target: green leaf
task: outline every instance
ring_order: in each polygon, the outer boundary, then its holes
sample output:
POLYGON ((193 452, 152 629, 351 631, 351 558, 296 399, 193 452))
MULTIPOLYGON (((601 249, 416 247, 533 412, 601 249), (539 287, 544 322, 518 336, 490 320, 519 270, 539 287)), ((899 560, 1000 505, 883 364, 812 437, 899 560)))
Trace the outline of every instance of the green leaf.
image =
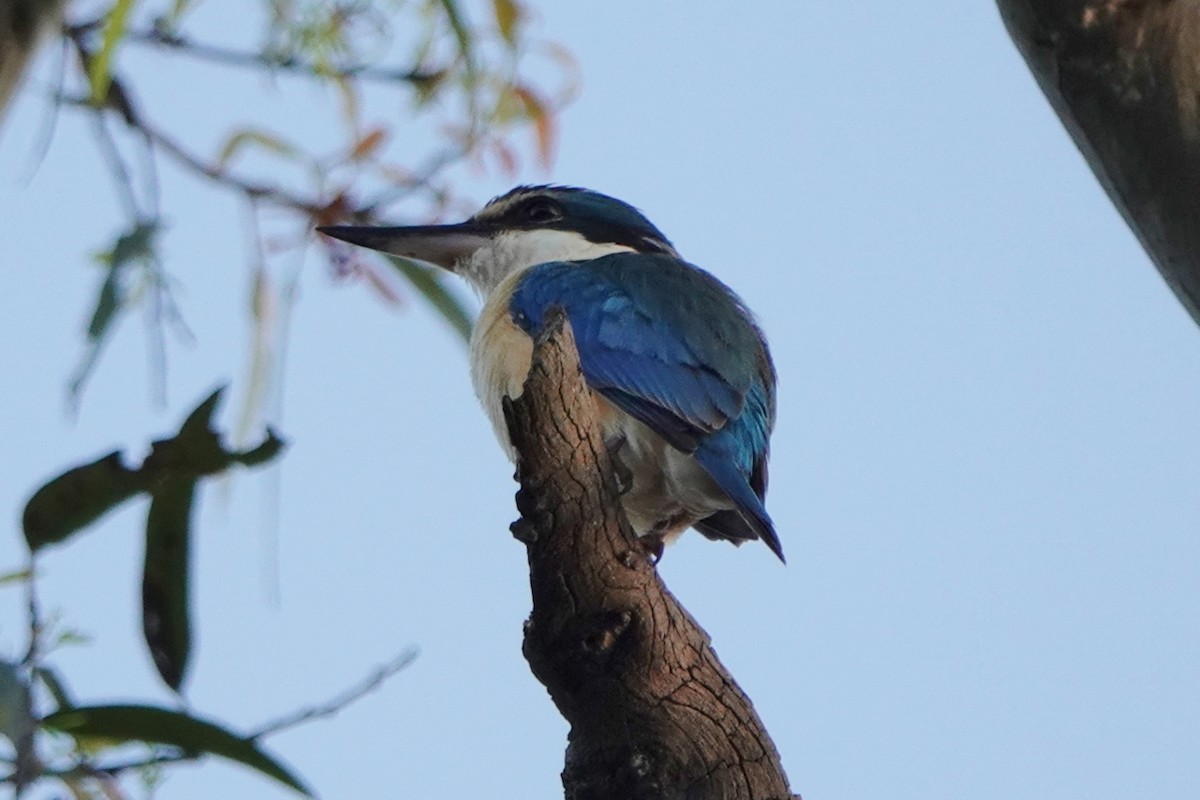
POLYGON ((96 461, 68 470, 39 488, 27 503, 23 513, 23 531, 30 550, 35 551, 47 545, 61 542, 146 487, 140 471, 127 469, 122 461, 120 451, 114 451, 96 461))
POLYGON ((387 256, 391 262, 413 286, 443 317, 465 341, 469 340, 473 323, 471 315, 463 304, 450 290, 442 274, 408 259, 395 256, 387 256))
POLYGON ((87 337, 89 341, 96 342, 104 336, 113 320, 118 309, 120 273, 119 269, 111 266, 107 271, 105 279, 97 296, 96 305, 89 323, 87 331, 87 337))
POLYGON ((159 227, 156 221, 144 221, 135 224, 131 229, 117 238, 111 249, 96 256, 107 268, 105 280, 97 297, 96 305, 87 330, 88 339, 93 342, 100 340, 107 332, 120 306, 120 283, 126 267, 139 260, 151 259, 154 254, 154 239, 159 227))
POLYGON ((125 36, 128 19, 136 0, 116 0, 107 17, 101 48, 90 64, 89 74, 92 102, 99 107, 104 104, 111 81, 111 67, 116 48, 125 36))
POLYGON ((297 151, 294 146, 271 134, 260 130, 244 129, 233 132, 220 150, 216 160, 217 168, 223 170, 228 166, 236 155, 249 145, 254 145, 282 156, 289 157, 295 156, 297 151))
POLYGON ((142 589, 143 634, 158 673, 171 689, 179 692, 189 664, 191 645, 189 598, 191 517, 196 478, 169 477, 155 487, 147 518, 142 589))
POLYGON ((463 58, 466 71, 469 80, 473 85, 476 71, 474 61, 472 37, 455 0, 439 0, 441 5, 453 32, 461 54, 463 58))
POLYGON ((55 713, 41 719, 44 726, 78 737, 99 737, 129 741, 142 741, 177 747, 189 753, 217 755, 245 765, 284 784, 302 794, 311 797, 312 793, 299 779, 279 762, 261 750, 254 739, 239 736, 215 724, 177 711, 143 705, 85 706, 55 713))
POLYGON ((173 30, 178 26, 184 15, 190 8, 196 0, 174 0, 171 8, 164 21, 169 30, 173 30))
POLYGON ((521 17, 521 7, 513 0, 493 0, 493 12, 502 37, 508 45, 512 46, 516 45, 516 30, 521 17))
POLYGON ((159 222, 155 220, 143 220, 138 222, 127 232, 118 237, 110 253, 103 257, 114 267, 122 267, 136 260, 151 258, 154 253, 154 239, 159 229, 159 222))
POLYGON ((34 572, 32 568, 27 567, 0 574, 0 587, 6 586, 12 584, 25 583, 31 580, 34 576, 34 572))
POLYGON ((116 239, 109 250, 99 253, 96 257, 107 269, 105 278, 98 293, 94 309, 87 328, 88 347, 82 360, 70 382, 69 393, 76 399, 96 363, 106 338, 122 309, 121 283, 128 267, 136 261, 151 262, 155 256, 155 238, 161 224, 156 220, 147 220, 139 222, 116 239))

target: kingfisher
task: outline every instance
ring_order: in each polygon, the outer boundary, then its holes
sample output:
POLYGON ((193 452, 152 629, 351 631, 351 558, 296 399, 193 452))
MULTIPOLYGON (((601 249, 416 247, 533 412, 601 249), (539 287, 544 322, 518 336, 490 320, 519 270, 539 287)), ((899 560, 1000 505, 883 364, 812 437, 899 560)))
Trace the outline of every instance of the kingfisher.
POLYGON ((317 228, 323 234, 389 254, 427 262, 462 276, 484 300, 469 343, 473 386, 507 455, 515 461, 503 409, 503 398, 519 398, 531 365, 533 342, 550 308, 561 307, 573 328, 583 377, 591 393, 604 439, 621 476, 623 509, 636 534, 656 553, 691 526, 710 539, 740 543, 760 538, 783 561, 782 547, 764 503, 768 473, 769 441, 775 418, 776 374, 764 336, 744 302, 716 277, 684 260, 667 237, 632 205, 592 190, 558 185, 520 186, 496 198, 463 223, 399 227, 333 226, 317 228))

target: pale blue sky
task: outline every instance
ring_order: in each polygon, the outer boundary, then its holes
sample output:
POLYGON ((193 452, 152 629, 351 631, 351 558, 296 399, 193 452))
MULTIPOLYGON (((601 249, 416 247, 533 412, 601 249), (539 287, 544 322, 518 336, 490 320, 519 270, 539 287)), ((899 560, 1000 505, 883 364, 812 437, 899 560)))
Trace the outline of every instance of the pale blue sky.
MULTIPOLYGON (((761 545, 735 549, 691 534, 665 555, 662 574, 704 628, 771 730, 794 788, 807 798, 1196 797, 1200 791, 1200 429, 1200 332, 1171 295, 1093 179, 1018 58, 991 3, 852 4, 822 0, 742 6, 627 2, 543 5, 538 31, 567 45, 581 61, 584 92, 562 117, 562 148, 552 173, 521 176, 594 187, 637 204, 690 258, 732 284, 757 312, 773 346, 782 388, 768 502, 790 560, 786 569, 761 545)), ((566 727, 520 657, 521 624, 529 605, 523 549, 508 536, 515 484, 470 389, 463 346, 420 307, 396 314, 360 290, 335 287, 312 258, 291 341, 283 430, 294 442, 280 470, 280 559, 269 560, 273 477, 240 475, 223 494, 206 492, 195 555, 198 651, 187 695, 200 711, 246 727, 336 692, 411 643, 422 650, 411 669, 338 718, 277 737, 271 746, 327 797, 558 797, 566 727), (283 598, 275 605, 263 575, 277 569, 283 598)), ((121 219, 81 118, 64 114, 50 155, 28 188, 22 184, 41 109, 28 95, 7 119, 0 156, 0 213, 9 241, 9 290, 0 294, 0 361, 5 367, 0 499, 12 522, 1 568, 19 563, 19 507, 38 481, 67 463, 166 432, 218 381, 241 377, 248 338, 245 251, 238 202, 166 174, 169 266, 186 287, 180 298, 199 344, 173 350, 167 412, 148 406, 142 324, 130 319, 112 345, 73 424, 62 415, 63 387, 78 354, 91 291, 85 254, 102 243, 121 219)), ((44 602, 98 640, 55 659, 83 700, 169 700, 142 651, 136 619, 141 506, 130 506, 80 542, 45 559, 44 602)), ((216 142, 229 91, 190 80, 191 72, 147 87, 147 104, 216 142)), ((289 796, 243 770, 214 763, 175 770, 159 797, 289 796)), ((289 83, 255 112, 331 131, 305 104, 330 106, 314 91, 289 83)), ((0 593, 0 647, 11 655, 23 640, 14 591, 0 593)), ((464 188, 481 201, 509 187, 507 181, 469 173, 464 188)), ((213 0, 201 12, 220 17, 232 4, 213 0)))

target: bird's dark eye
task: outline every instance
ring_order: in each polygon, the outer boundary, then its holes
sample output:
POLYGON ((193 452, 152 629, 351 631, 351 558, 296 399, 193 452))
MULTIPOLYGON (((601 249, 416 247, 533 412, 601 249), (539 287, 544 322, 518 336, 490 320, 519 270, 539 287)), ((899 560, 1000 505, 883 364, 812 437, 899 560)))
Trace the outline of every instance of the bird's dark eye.
POLYGON ((557 204, 547 199, 538 198, 530 201, 522 208, 522 217, 524 221, 536 224, 542 224, 552 222, 562 217, 562 212, 557 204))

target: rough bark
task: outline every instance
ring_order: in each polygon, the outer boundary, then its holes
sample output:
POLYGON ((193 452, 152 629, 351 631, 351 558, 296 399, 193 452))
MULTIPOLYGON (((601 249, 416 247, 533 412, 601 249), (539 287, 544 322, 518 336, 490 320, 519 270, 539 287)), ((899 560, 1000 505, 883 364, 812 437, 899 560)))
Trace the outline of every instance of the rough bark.
POLYGON ((1042 89, 1099 180, 1185 308, 1200 324, 1200 0, 998 0, 999 10, 1012 37, 1042 89))
POLYGON ((512 529, 528 548, 533 609, 525 629, 524 653, 533 671, 571 726, 563 780, 567 800, 635 800, 639 799, 736 800, 793 798, 773 744, 751 704, 713 652, 708 636, 664 587, 645 548, 634 538, 620 509, 612 465, 595 421, 592 402, 583 382, 570 327, 559 316, 536 343, 532 369, 522 397, 508 405, 510 433, 520 457, 518 507, 523 516, 512 529))

